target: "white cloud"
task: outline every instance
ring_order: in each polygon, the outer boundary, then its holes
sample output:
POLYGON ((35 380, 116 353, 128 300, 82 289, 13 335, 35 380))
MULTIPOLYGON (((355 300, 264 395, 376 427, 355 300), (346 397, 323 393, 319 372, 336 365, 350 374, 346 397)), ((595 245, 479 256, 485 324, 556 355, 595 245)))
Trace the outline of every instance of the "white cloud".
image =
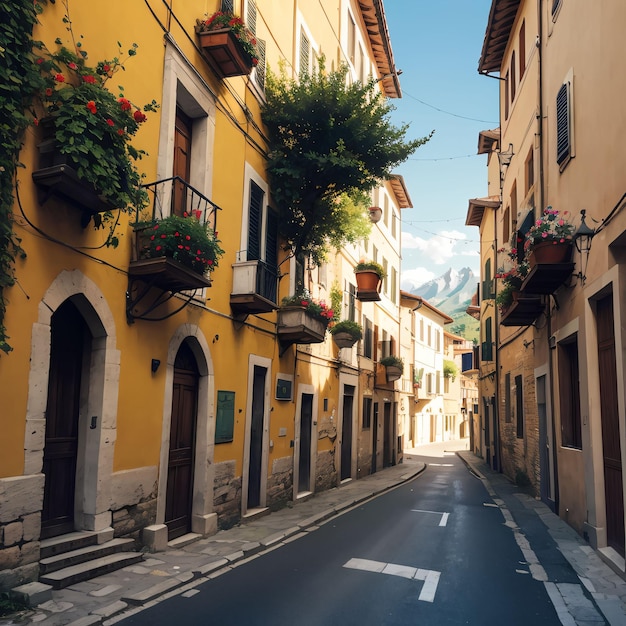
POLYGON ((434 273, 423 267, 419 267, 417 268, 403 270, 401 274, 401 289, 408 291, 420 286, 436 277, 434 273))
MULTIPOLYGON (((466 235, 461 231, 443 231, 427 240, 423 238, 406 232, 402 232, 402 246, 404 250, 415 250, 425 257, 428 262, 438 265, 446 265, 452 257, 459 253, 455 248, 457 244, 462 243, 466 239, 466 235)), ((463 250, 462 254, 466 254, 468 250, 463 250)))

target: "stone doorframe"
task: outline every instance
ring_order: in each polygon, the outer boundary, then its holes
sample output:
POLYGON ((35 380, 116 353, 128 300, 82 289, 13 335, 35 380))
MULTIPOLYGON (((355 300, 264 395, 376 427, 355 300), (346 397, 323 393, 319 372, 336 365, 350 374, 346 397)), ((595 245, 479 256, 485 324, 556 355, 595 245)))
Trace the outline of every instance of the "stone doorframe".
MULTIPOLYGON (((111 526, 110 489, 115 441, 120 368, 120 353, 116 346, 116 329, 113 315, 99 287, 78 270, 66 271, 60 273, 47 290, 38 308, 38 318, 33 326, 31 341, 31 360, 25 434, 24 476, 42 476, 46 423, 46 409, 51 347, 51 317, 62 303, 70 299, 83 316, 92 336, 92 345, 86 389, 81 389, 74 524, 77 530, 99 531, 111 526)), ((40 511, 43 505, 43 480, 32 482, 36 487, 40 511)))
POLYGON ((165 376, 165 389, 163 405, 162 435, 159 474, 156 526, 149 527, 149 532, 155 534, 155 538, 147 537, 143 541, 157 549, 162 549, 167 541, 167 528, 165 524, 165 516, 172 403, 175 359, 182 342, 186 339, 196 359, 199 374, 194 471, 194 481, 192 494, 192 532, 204 535, 214 534, 217 530, 217 514, 213 512, 214 476, 215 471, 213 462, 215 442, 215 393, 214 368, 208 343, 201 330, 196 325, 184 323, 176 330, 169 343, 165 376))

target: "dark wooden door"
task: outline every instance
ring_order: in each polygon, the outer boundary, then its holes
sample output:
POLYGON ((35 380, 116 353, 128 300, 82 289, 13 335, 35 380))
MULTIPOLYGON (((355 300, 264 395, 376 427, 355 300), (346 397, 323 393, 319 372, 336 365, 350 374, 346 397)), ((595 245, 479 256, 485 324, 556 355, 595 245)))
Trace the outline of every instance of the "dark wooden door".
POLYGON ((375 473, 377 470, 378 438, 379 414, 379 405, 376 401, 373 408, 372 433, 372 450, 371 473, 375 473))
POLYGON ((302 394, 301 403, 300 428, 299 468, 298 491, 301 492, 310 491, 311 453, 312 425, 313 394, 302 394))
POLYGON ((191 531, 192 498, 194 473, 194 459, 197 413, 198 381, 199 377, 195 358, 187 344, 183 343, 175 358, 168 466, 165 521, 168 528, 168 539, 173 539, 191 531))
POLYGON ((78 439, 78 427, 82 368, 84 359, 90 343, 88 330, 81 314, 70 301, 65 301, 53 315, 51 322, 51 352, 46 414, 46 424, 43 469, 45 475, 41 538, 53 537, 74 530, 74 501, 78 439))
MULTIPOLYGON (((191 143, 192 135, 192 120, 179 109, 177 109, 176 113, 174 147, 174 153, 173 176, 177 176, 189 184, 190 178, 191 143)), ((186 186, 177 180, 174 186, 172 213, 182 216, 186 209, 187 201, 186 186)))
POLYGON ((623 485, 617 392, 616 352, 614 330, 614 318, 612 294, 597 302, 597 325, 601 415, 607 527, 607 543, 623 556, 625 547, 623 485))
POLYGON ((352 454, 352 418, 355 386, 345 385, 344 389, 342 419, 341 461, 340 479, 344 480, 351 477, 352 454))
POLYGON ((383 406, 384 410, 384 430, 383 453, 383 468, 391 466, 393 462, 393 452, 392 448, 393 444, 393 438, 392 407, 391 403, 385 402, 383 406))
POLYGON ((263 430, 265 407, 265 386, 267 370, 265 368, 255 365, 253 375, 253 389, 251 422, 250 445, 248 480, 247 508, 252 508, 260 506, 261 496, 261 477, 263 450, 263 430))

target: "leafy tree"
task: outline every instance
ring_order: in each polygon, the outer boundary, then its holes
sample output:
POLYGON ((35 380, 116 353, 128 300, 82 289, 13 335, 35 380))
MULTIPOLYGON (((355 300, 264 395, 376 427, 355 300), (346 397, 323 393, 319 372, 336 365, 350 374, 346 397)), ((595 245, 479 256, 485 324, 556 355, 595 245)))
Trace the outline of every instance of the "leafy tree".
POLYGON ((331 247, 338 248, 362 238, 367 232, 366 199, 371 189, 390 177, 392 170, 432 136, 406 141, 407 125, 396 127, 391 124, 389 115, 393 108, 378 89, 374 78, 365 84, 358 82, 348 83, 346 65, 335 71, 326 73, 323 58, 317 70, 300 76, 298 80, 290 79, 283 72, 278 76, 269 71, 266 86, 267 101, 262 113, 269 140, 269 159, 267 169, 273 197, 279 213, 281 231, 296 257, 309 256, 315 265, 321 263, 331 247))

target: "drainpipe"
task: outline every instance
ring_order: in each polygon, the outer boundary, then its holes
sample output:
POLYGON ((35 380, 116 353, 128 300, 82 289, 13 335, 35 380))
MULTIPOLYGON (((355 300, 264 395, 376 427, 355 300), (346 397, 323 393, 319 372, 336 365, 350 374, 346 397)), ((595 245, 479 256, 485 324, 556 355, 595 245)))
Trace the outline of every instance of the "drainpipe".
MULTIPOLYGON (((539 77, 538 100, 539 112, 537 116, 537 132, 539 139, 539 192, 538 205, 542 211, 545 201, 544 162, 544 143, 545 139, 543 131, 543 61, 544 21, 542 7, 542 0, 538 0, 537 6, 538 10, 539 39, 538 46, 538 71, 539 77)), ((552 458, 554 481, 553 487, 554 491, 555 514, 559 514, 558 466, 556 450, 555 406, 554 393, 554 355, 556 351, 550 348, 549 344, 552 333, 551 299, 549 294, 548 297, 547 327, 547 336, 546 341, 548 348, 548 368, 551 423, 551 430, 550 435, 551 439, 548 458, 548 464, 552 458)))

